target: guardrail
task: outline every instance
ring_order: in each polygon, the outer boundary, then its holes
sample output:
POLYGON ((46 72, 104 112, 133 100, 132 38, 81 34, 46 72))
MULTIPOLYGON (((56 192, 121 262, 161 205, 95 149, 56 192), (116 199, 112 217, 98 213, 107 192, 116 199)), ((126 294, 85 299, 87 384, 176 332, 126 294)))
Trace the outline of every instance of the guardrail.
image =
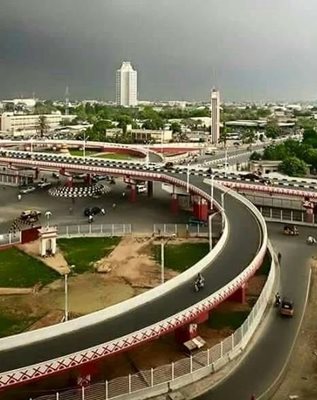
POLYGON ((316 214, 312 214, 312 222, 305 221, 306 217, 306 212, 298 210, 286 210, 266 207, 258 206, 261 213, 267 221, 278 222, 293 223, 301 225, 312 226, 317 226, 317 219, 315 215, 316 214))
POLYGON ((97 236, 106 237, 119 237, 133 234, 132 233, 132 224, 102 224, 98 225, 94 224, 88 224, 86 225, 74 225, 64 226, 62 225, 58 226, 58 238, 62 238, 83 237, 99 237, 97 236))
POLYGON ((269 249, 272 258, 271 263, 271 268, 266 282, 258 299, 244 323, 230 336, 216 345, 195 355, 178 360, 169 364, 121 377, 84 387, 79 390, 75 389, 64 392, 39 397, 37 400, 106 400, 116 398, 134 398, 140 400, 166 393, 171 390, 175 390, 199 380, 217 371, 240 354, 246 347, 259 324, 272 297, 272 293, 277 273, 277 261, 272 248, 271 244, 269 244, 269 249))

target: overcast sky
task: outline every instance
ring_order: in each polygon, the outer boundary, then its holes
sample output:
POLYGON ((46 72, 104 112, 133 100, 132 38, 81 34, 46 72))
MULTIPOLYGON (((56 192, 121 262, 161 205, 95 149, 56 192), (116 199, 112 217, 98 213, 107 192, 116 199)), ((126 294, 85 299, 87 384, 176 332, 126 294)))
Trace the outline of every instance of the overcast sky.
POLYGON ((211 86, 218 86, 225 100, 259 100, 274 99, 278 100, 317 99, 317 0, 0 0, 0 98, 35 95, 44 98, 63 98, 67 84, 73 98, 97 98, 110 100, 115 98, 115 72, 123 60, 130 60, 138 71, 140 99, 181 99, 194 100, 207 99, 211 86))

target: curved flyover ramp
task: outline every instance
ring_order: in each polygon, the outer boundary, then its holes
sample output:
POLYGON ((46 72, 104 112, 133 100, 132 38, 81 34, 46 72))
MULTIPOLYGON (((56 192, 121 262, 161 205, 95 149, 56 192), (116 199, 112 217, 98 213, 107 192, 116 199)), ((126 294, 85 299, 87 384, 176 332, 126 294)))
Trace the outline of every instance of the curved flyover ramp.
MULTIPOLYGON (((262 244, 262 232, 257 219, 253 212, 236 198, 227 193, 225 197, 225 209, 229 226, 229 236, 222 250, 212 262, 207 265, 203 271, 206 281, 205 289, 198 293, 194 293, 191 279, 155 298, 149 302, 140 304, 132 309, 125 308, 120 313, 107 318, 107 309, 103 311, 104 319, 95 323, 91 323, 93 315, 88 316, 90 322, 78 329, 79 320, 83 321, 85 317, 65 323, 65 331, 62 335, 54 336, 54 326, 49 328, 52 334, 43 339, 39 337, 37 331, 6 339, 0 340, 0 387, 12 385, 78 366, 81 363, 87 362, 125 349, 141 342, 138 337, 140 331, 152 326, 153 335, 150 334, 141 341, 153 339, 176 328, 175 321, 168 324, 159 321, 173 320, 177 314, 180 315, 185 311, 223 288, 245 270, 252 263, 262 244), (135 337, 135 343, 131 342, 129 346, 120 346, 118 341, 124 342, 124 337, 135 337), (39 363, 43 365, 36 367, 38 374, 28 375, 28 367, 39 363), (86 349, 90 349, 90 353, 95 352, 96 356, 85 360, 86 349), (19 376, 28 376, 20 381, 12 377, 17 368, 19 376), (55 358, 63 367, 57 370, 52 367, 55 358), (18 345, 6 345, 8 340, 12 343, 21 343, 18 345), (97 351, 98 346, 105 350, 101 353, 97 351), (62 365, 67 357, 67 367, 62 365)), ((202 177, 191 177, 191 185, 206 193, 206 199, 210 190, 210 186, 204 183, 202 177)), ((174 175, 159 175, 159 180, 170 182, 170 178, 176 179, 186 183, 186 175, 174 175)), ((213 307, 222 301, 233 292, 226 291, 209 308, 213 307)), ((178 327, 195 319, 197 315, 193 314, 184 322, 180 317, 178 327)), ((221 191, 215 188, 214 197, 220 203, 221 191)))

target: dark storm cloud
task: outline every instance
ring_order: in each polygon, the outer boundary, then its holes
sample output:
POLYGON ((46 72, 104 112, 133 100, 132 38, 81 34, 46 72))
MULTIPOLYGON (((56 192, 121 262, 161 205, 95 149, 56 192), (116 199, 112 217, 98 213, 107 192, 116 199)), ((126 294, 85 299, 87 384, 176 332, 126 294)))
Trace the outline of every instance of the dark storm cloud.
POLYGON ((315 22, 317 14, 317 0, 102 0, 0 0, 0 98, 36 93, 43 97, 62 97, 66 86, 70 86, 73 97, 114 99, 114 72, 120 65, 122 60, 131 60, 139 72, 139 97, 143 99, 207 99, 211 85, 217 84, 226 99, 295 99, 316 98, 317 85, 316 81, 317 57, 316 47, 317 29, 315 22))

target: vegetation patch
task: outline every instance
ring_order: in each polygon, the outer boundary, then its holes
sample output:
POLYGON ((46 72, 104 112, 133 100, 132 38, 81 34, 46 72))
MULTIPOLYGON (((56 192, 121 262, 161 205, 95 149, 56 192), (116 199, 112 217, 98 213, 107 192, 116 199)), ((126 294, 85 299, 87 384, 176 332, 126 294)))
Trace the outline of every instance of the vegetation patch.
POLYGON ((100 154, 96 156, 99 158, 113 159, 120 160, 126 160, 137 159, 138 157, 127 154, 115 153, 103 153, 105 154, 100 154))
MULTIPOLYGON (((182 244, 169 244, 164 247, 164 261, 165 267, 172 269, 179 272, 182 272, 192 266, 205 256, 209 251, 209 243, 184 243, 182 244)), ((154 245, 152 253, 157 263, 161 263, 161 245, 154 245)))
POLYGON ((208 321, 208 325, 211 329, 215 329, 220 330, 220 329, 229 328, 235 330, 239 328, 247 318, 250 312, 246 310, 244 311, 235 311, 221 312, 216 310, 211 313, 211 316, 208 321))
POLYGON ((35 322, 37 318, 32 317, 28 317, 24 315, 23 318, 19 317, 15 317, 15 316, 4 313, 5 314, 0 314, 0 337, 3 337, 12 335, 17 334, 24 331, 35 322))
MULTIPOLYGON (((83 156, 83 150, 81 149, 69 149, 69 153, 73 156, 83 156)), ((95 150, 86 150, 85 152, 85 156, 91 156, 99 152, 98 151, 97 149, 95 150)))
POLYGON ((61 239, 57 240, 58 245, 62 252, 66 260, 69 265, 75 265, 75 273, 83 273, 88 271, 92 271, 92 264, 97 261, 107 256, 120 242, 121 238, 114 237, 116 238, 83 238, 61 239))
POLYGON ((0 287, 25 288, 32 287, 37 284, 46 285, 52 282, 60 277, 60 275, 40 261, 15 248, 11 248, 0 252, 0 287))

